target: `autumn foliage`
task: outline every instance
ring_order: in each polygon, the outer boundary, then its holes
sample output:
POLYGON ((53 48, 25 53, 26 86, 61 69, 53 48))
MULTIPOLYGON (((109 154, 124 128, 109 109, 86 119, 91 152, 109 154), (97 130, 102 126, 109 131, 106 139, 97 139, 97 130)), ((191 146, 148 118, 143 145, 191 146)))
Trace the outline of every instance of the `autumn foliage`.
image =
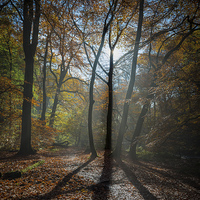
POLYGON ((168 152, 173 155, 198 157, 200 152, 198 147, 200 114, 199 102, 200 82, 199 57, 199 43, 200 39, 199 26, 200 13, 199 8, 199 2, 194 0, 168 1, 138 1, 123 0, 115 1, 58 1, 29 1, 19 2, 15 0, 3 2, 0 6, 1 19, 0 24, 0 150, 19 150, 22 143, 21 137, 28 132, 21 129, 28 123, 23 123, 23 110, 27 108, 22 102, 26 102, 29 106, 29 134, 32 146, 34 150, 50 149, 54 143, 68 142, 70 146, 77 146, 92 149, 90 143, 94 142, 93 151, 104 148, 108 134, 112 135, 112 150, 117 149, 117 138, 122 149, 122 154, 130 150, 135 145, 137 151, 141 149, 152 152, 168 152), (31 81, 26 80, 27 64, 31 56, 32 76, 31 81), (122 134, 118 133, 123 120, 123 127, 122 134), (123 110, 126 106, 127 116, 123 117, 123 110), (25 92, 25 88, 29 88, 30 92, 25 92), (128 87, 131 95, 127 95, 128 87), (131 71, 134 63, 135 69, 131 71))

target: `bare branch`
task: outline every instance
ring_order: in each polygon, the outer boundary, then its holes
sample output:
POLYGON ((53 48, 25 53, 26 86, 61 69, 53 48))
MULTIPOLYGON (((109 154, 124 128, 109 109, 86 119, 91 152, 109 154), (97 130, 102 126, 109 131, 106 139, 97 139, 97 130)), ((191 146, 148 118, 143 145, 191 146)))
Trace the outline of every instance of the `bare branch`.
POLYGON ((4 7, 12 1, 10 0, 9 0, 5 2, 0 5, 0 13, 4 7))
POLYGON ((198 115, 192 118, 189 118, 178 126, 175 130, 167 134, 167 135, 164 139, 160 145, 162 145, 170 138, 168 137, 175 133, 179 130, 181 129, 179 128, 181 128, 186 125, 188 125, 186 124, 193 120, 200 118, 200 115, 198 115))
POLYGON ((75 93, 78 93, 78 91, 65 90, 60 90, 60 92, 75 93))
POLYGON ((55 74, 52 69, 52 61, 53 55, 51 43, 51 39, 50 42, 50 47, 51 51, 50 64, 50 71, 53 75, 55 78, 56 83, 58 86, 58 82, 57 77, 55 74))
POLYGON ((12 1, 13 0, 10 0, 12 6, 14 7, 18 14, 21 20, 23 21, 23 18, 20 12, 17 7, 16 7, 12 1))
POLYGON ((56 37, 57 35, 60 40, 63 39, 61 37, 55 29, 55 24, 54 26, 48 18, 47 15, 43 12, 42 14, 44 15, 52 28, 52 29, 56 35, 56 37))
MULTIPOLYGON (((98 64, 105 74, 108 75, 108 71, 107 73, 106 71, 100 63, 98 60, 98 64)), ((89 44, 85 43, 92 51, 95 57, 97 56, 93 48, 93 46, 92 48, 89 44)))
POLYGON ((179 45, 175 45, 177 46, 175 47, 168 52, 165 56, 162 62, 163 66, 172 53, 179 49, 182 44, 186 38, 190 35, 196 30, 197 30, 196 27, 198 26, 196 26, 192 29, 186 34, 185 35, 178 44, 179 45))
POLYGON ((87 82, 76 77, 70 77, 68 78, 64 81, 61 83, 64 83, 72 79, 74 79, 84 83, 87 85, 89 84, 87 82))
MULTIPOLYGON (((88 61, 92 69, 93 66, 91 62, 86 48, 86 44, 84 40, 84 47, 88 61)), ((95 73, 99 79, 100 78, 104 83, 108 84, 109 83, 105 80, 99 75, 95 72, 95 73)))

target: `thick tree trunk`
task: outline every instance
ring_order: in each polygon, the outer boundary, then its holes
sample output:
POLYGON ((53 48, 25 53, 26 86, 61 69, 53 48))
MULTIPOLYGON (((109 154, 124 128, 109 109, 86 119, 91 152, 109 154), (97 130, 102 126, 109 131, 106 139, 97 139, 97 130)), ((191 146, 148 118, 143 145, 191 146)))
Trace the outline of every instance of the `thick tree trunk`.
POLYGON ((37 45, 38 39, 39 22, 40 14, 40 0, 35 0, 35 6, 33 5, 33 0, 24 0, 24 7, 23 14, 24 18, 23 25, 23 47, 25 55, 25 70, 24 89, 23 98, 22 119, 22 125, 21 142, 19 154, 30 154, 34 153, 34 152, 31 146, 31 110, 33 91, 32 93, 33 81, 33 80, 34 57, 37 45), (33 19, 34 8, 35 7, 35 15, 33 19))
POLYGON ((31 57, 26 60, 26 69, 29 69, 25 71, 24 92, 23 97, 24 98, 23 102, 22 121, 22 131, 21 140, 20 153, 23 154, 30 154, 34 153, 31 146, 31 104, 33 93, 32 95, 33 77, 33 61, 34 63, 33 57, 31 57))
POLYGON ((121 153, 122 143, 126 125, 127 121, 129 105, 133 91, 133 89, 135 81, 136 69, 138 52, 139 48, 139 44, 141 36, 142 27, 143 17, 143 10, 144 0, 141 0, 140 3, 139 16, 137 33, 136 38, 134 50, 134 52, 132 64, 131 77, 128 88, 125 101, 124 104, 122 118, 121 122, 118 136, 117 141, 116 147, 113 153, 113 154, 119 158, 119 157, 121 153))
POLYGON ((148 101, 144 104, 138 119, 137 122, 135 130, 132 137, 130 148, 129 155, 131 158, 131 159, 135 160, 137 159, 136 152, 137 141, 135 141, 136 137, 138 137, 140 135, 142 128, 145 116, 147 114, 149 105, 149 102, 148 101))
POLYGON ((108 80, 108 95, 109 93, 108 101, 108 105, 107 122, 107 127, 106 142, 105 149, 111 150, 112 148, 112 120, 113 104, 113 84, 112 86, 113 80, 112 81, 113 77, 113 50, 111 50, 110 53, 110 68, 108 80))

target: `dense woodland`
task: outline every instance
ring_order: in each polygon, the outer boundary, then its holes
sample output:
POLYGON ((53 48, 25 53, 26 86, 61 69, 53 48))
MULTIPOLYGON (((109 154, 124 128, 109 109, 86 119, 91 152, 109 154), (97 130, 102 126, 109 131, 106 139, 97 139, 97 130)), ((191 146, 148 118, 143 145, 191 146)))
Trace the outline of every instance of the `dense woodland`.
POLYGON ((83 147, 91 152, 92 158, 97 156, 96 150, 105 148, 111 150, 115 156, 127 152, 134 160, 137 153, 145 152, 170 154, 176 156, 199 156, 200 128, 200 21, 200 1, 196 0, 84 0, 2 0, 0 6, 0 150, 16 150, 20 154, 32 154, 41 149, 52 149, 55 145, 83 147))

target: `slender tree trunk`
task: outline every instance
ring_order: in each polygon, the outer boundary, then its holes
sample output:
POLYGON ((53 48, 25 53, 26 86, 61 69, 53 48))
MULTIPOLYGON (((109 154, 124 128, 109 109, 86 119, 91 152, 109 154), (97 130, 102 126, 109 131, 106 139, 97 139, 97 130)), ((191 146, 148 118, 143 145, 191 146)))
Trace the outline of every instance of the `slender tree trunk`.
POLYGON ((92 153, 91 157, 93 158, 97 156, 96 150, 95 150, 93 137, 92 126, 92 114, 94 102, 93 91, 94 87, 95 75, 98 62, 98 60, 100 56, 104 43, 105 39, 105 36, 111 23, 112 23, 115 13, 116 8, 117 6, 118 0, 112 2, 112 9, 110 9, 108 13, 104 23, 104 27, 101 40, 101 43, 99 47, 97 55, 96 55, 92 70, 92 75, 90 83, 89 94, 89 103, 88 120, 88 132, 89 136, 90 150, 92 153), (108 17, 111 13, 111 16, 109 20, 108 19, 108 17), (106 21, 108 20, 108 22, 106 21))
POLYGON ((153 118, 154 121, 153 122, 155 127, 156 121, 157 116, 156 118, 157 112, 156 103, 154 99, 154 103, 153 106, 154 104, 153 111, 153 116, 154 120, 153 118))
POLYGON ((105 149, 111 150, 112 146, 112 120, 113 104, 113 79, 112 81, 113 77, 113 51, 111 48, 110 55, 110 68, 108 80, 108 95, 109 93, 108 101, 108 105, 107 122, 107 127, 106 142, 105 149))
POLYGON ((78 147, 80 143, 81 131, 81 129, 79 129, 78 136, 77 134, 75 145, 76 146, 78 147))
POLYGON ((46 44, 44 59, 43 72, 43 98, 42 107, 41 120, 44 121, 45 121, 45 117, 47 104, 46 97, 46 67, 48 52, 48 47, 49 39, 47 35, 46 44))
POLYGON ((52 57, 53 53, 51 48, 51 52, 50 67, 50 71, 55 78, 56 79, 56 83, 57 87, 55 96, 53 105, 50 118, 49 126, 52 127, 53 127, 55 119, 55 114, 59 100, 58 97, 59 99, 60 92, 61 86, 62 88, 63 81, 69 69, 71 61, 72 61, 73 57, 73 56, 70 57, 70 61, 68 63, 66 67, 65 64, 64 54, 65 53, 61 52, 62 62, 59 78, 59 82, 56 75, 53 71, 52 72, 51 65, 52 57))
POLYGON ((55 114, 58 103, 58 101, 59 89, 57 89, 57 91, 55 95, 54 101, 51 114, 50 119, 49 126, 52 127, 53 127, 54 122, 55 118, 55 114))
POLYGON ((34 61, 34 57, 38 41, 39 20, 40 16, 40 0, 24 0, 24 7, 23 14, 24 18, 23 25, 23 47, 25 55, 25 70, 24 89, 23 98, 22 119, 22 125, 21 142, 19 154, 30 154, 34 153, 34 152, 31 145, 31 109, 33 93, 32 91, 33 83, 33 75, 34 61), (35 17, 33 13, 34 13, 35 11, 35 17), (34 3, 35 1, 35 5, 34 7, 34 3))
POLYGON ((110 56, 110 66, 108 76, 108 84, 107 82, 108 88, 108 104, 107 121, 107 129, 106 140, 105 149, 110 150, 112 149, 112 122, 113 104, 113 71, 114 67, 113 60, 113 55, 116 44, 117 44, 120 37, 123 32, 128 25, 132 17, 133 16, 131 16, 123 28, 119 30, 117 30, 117 35, 114 41, 112 38, 112 24, 111 22, 110 28, 108 42, 109 40, 110 56))
MULTIPOLYGON (((12 133, 12 129, 11 131, 12 127, 12 99, 11 92, 9 92, 9 108, 10 106, 9 113, 9 120, 10 118, 9 129, 11 135, 12 133)), ((9 43, 8 44, 9 54, 9 58, 10 72, 10 82, 12 85, 12 55, 9 43)))
MULTIPOLYGON (((88 128, 89 140, 90 150, 92 154, 91 157, 94 158, 97 156, 96 150, 95 149, 93 136, 92 127, 92 116, 93 112, 92 114, 94 101, 93 99, 93 95, 90 95, 90 100, 88 114, 88 128)), ((90 90, 90 94, 92 92, 91 88, 90 90)))
POLYGON ((122 118, 121 122, 118 136, 117 141, 116 147, 113 153, 119 158, 119 157, 121 153, 122 143, 126 125, 127 121, 129 105, 133 91, 133 89, 135 81, 136 69, 138 53, 139 48, 139 44, 141 36, 142 27, 143 17, 143 10, 144 0, 141 0, 140 2, 139 15, 138 26, 136 38, 134 50, 134 52, 132 64, 131 77, 128 88, 124 104, 122 118))
MULTIPOLYGON (((50 118, 49 126, 52 127, 53 127, 55 119, 55 115, 57 107, 59 100, 58 102, 59 98, 58 100, 60 94, 60 90, 63 83, 63 81, 66 75, 69 68, 69 65, 71 61, 68 64, 68 65, 67 69, 66 69, 62 71, 61 69, 59 80, 58 84, 56 80, 57 87, 55 96, 53 105, 51 113, 50 118)), ((52 72, 54 76, 56 76, 52 71, 50 72, 52 72)), ((64 62, 63 65, 64 67, 64 62)), ((63 59, 64 61, 64 58, 63 59)))
POLYGON ((131 159, 135 160, 137 159, 136 155, 136 151, 137 141, 135 141, 135 138, 139 136, 141 133, 142 128, 145 116, 147 114, 149 105, 149 101, 148 101, 144 104, 138 119, 137 122, 135 130, 133 134, 130 146, 129 157, 130 155, 131 159))
POLYGON ((101 43, 96 57, 95 60, 92 70, 92 75, 90 83, 89 92, 89 102, 88 119, 88 128, 89 140, 90 150, 92 154, 91 157, 93 157, 93 158, 97 156, 96 150, 95 150, 93 137, 92 124, 93 107, 95 100, 94 102, 94 97, 93 92, 94 88, 95 74, 99 58, 104 44, 105 38, 106 33, 108 29, 107 30, 107 26, 103 31, 101 43))

